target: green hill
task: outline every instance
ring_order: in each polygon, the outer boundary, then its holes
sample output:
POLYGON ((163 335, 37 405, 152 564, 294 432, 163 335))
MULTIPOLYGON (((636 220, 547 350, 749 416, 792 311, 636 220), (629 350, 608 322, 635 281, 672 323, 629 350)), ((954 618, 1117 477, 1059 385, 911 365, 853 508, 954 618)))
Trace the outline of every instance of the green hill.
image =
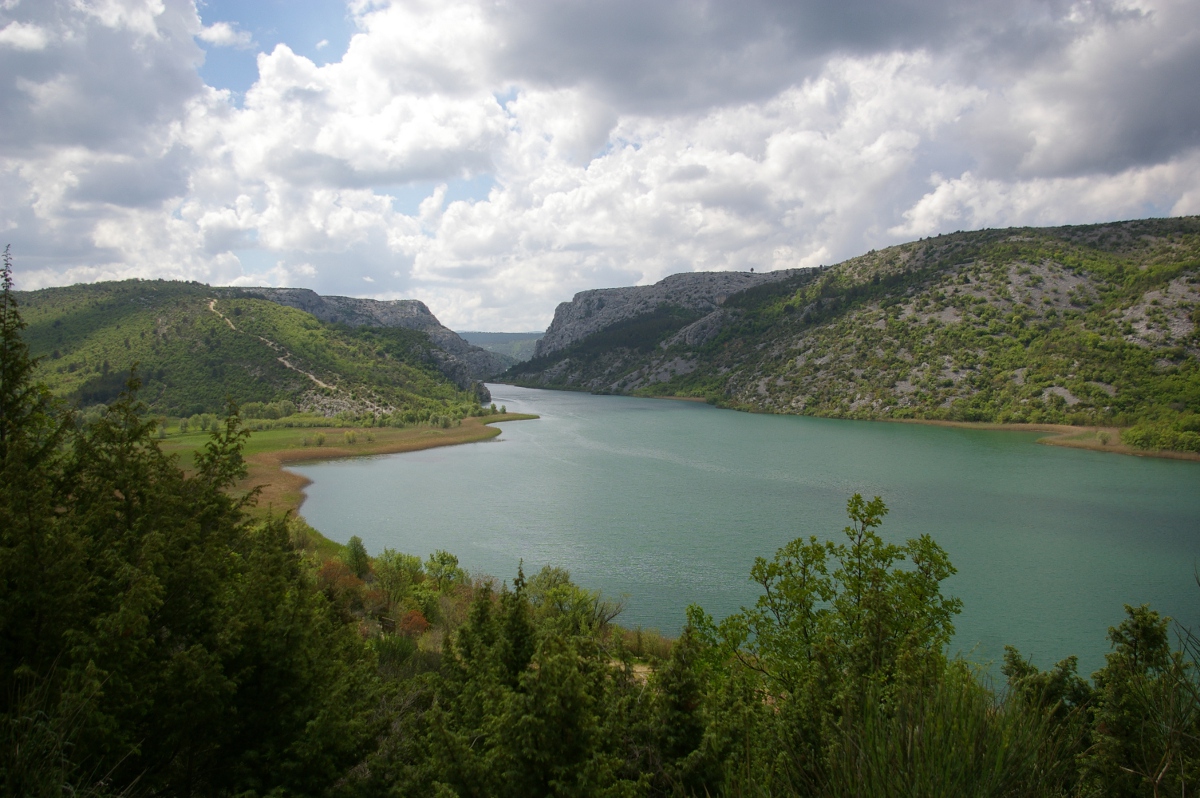
POLYGON ((542 336, 542 332, 516 333, 503 333, 467 331, 458 333, 467 342, 491 352, 504 356, 510 360, 509 365, 513 365, 517 362, 527 360, 533 356, 537 342, 542 336))
POLYGON ((35 376, 57 394, 83 406, 111 401, 122 389, 134 363, 143 381, 141 397, 155 412, 178 416, 221 411, 228 396, 240 403, 290 401, 302 411, 328 415, 340 412, 385 414, 445 409, 479 402, 469 380, 446 374, 446 357, 423 332, 395 327, 355 327, 325 323, 301 310, 242 295, 238 289, 219 289, 196 283, 133 280, 22 292, 16 295, 28 327, 23 336, 34 356, 41 358, 35 376))
POLYGON ((664 303, 510 369, 504 379, 526 385, 640 395, 693 396, 738 409, 864 419, 897 418, 1116 425, 1128 427, 1125 441, 1144 447, 1200 450, 1200 218, 1190 217, 1044 229, 1024 228, 954 233, 875 251, 834 266, 806 271, 721 298, 720 307, 708 313, 664 303))

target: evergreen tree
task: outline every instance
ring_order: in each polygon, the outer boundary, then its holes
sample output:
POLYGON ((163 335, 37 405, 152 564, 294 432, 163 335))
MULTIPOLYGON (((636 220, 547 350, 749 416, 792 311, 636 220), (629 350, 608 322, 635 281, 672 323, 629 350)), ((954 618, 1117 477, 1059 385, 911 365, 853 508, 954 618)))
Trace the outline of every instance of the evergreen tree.
POLYGON ((30 361, 18 334, 23 325, 11 293, 10 262, 5 257, 0 302, 0 398, 4 436, 0 464, 0 728, 5 732, 0 757, 0 787, 5 794, 57 794, 92 791, 99 780, 116 793, 133 787, 154 794, 317 793, 332 784, 357 760, 377 730, 371 708, 378 692, 371 663, 354 628, 341 623, 315 588, 289 540, 284 519, 253 523, 246 511, 255 494, 233 490, 246 470, 240 453, 247 434, 234 413, 213 435, 190 476, 157 447, 154 424, 135 397, 137 382, 90 423, 77 430, 71 416, 30 381, 30 361))
POLYGON ((347 544, 344 559, 346 564, 358 579, 366 579, 371 567, 371 561, 361 538, 356 535, 350 538, 347 544))

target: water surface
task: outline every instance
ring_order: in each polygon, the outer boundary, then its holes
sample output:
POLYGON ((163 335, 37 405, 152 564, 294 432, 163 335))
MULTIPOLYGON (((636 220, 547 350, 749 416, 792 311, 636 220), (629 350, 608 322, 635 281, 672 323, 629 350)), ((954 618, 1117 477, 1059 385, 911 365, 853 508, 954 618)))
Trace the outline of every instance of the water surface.
POLYGON ((492 385, 493 400, 513 411, 538 413, 541 420, 503 423, 501 436, 488 442, 401 454, 312 464, 293 468, 313 480, 301 512, 328 537, 344 542, 357 533, 373 554, 387 546, 424 556, 436 549, 452 551, 469 570, 510 579, 523 558, 527 574, 548 563, 568 568, 578 583, 627 600, 622 622, 676 632, 691 602, 721 617, 758 596, 747 575, 755 556, 768 556, 795 536, 841 537, 849 495, 881 496, 889 508, 881 536, 898 541, 927 532, 946 550, 958 571, 945 588, 965 602, 954 646, 981 661, 998 660, 1009 643, 1043 666, 1075 653, 1085 676, 1103 664, 1107 628, 1123 618, 1123 605, 1146 603, 1200 630, 1200 592, 1193 572, 1200 557, 1200 464, 1107 454, 1034 444, 1037 434, 737 413, 697 403, 597 396, 492 385))

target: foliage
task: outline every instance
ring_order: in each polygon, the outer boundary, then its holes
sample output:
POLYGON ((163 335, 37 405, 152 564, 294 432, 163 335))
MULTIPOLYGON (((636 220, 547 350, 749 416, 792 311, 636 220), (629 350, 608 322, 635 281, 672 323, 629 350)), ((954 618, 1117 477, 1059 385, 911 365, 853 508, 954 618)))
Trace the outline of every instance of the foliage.
POLYGON ((1200 782, 1200 705, 1198 701, 1196 661, 1188 661, 1183 652, 1171 652, 1167 621, 1146 606, 1126 607, 1128 618, 1108 634, 1114 650, 1106 656, 1106 666, 1095 674, 1096 692, 1093 744, 1084 757, 1084 782, 1092 792, 1111 796, 1178 795, 1200 782))
POLYGON ((408 416, 414 424, 435 413, 460 418, 478 409, 474 394, 458 388, 442 371, 434 347, 425 333, 400 328, 357 328, 322 323, 307 313, 264 300, 241 298, 235 289, 215 289, 196 283, 131 280, 42 290, 20 294, 28 326, 22 337, 40 361, 34 376, 58 395, 84 406, 112 401, 123 389, 131 367, 137 363, 144 384, 140 396, 155 411, 178 417, 220 412, 229 397, 246 406, 244 418, 277 419, 307 407, 323 414, 342 413, 408 416), (307 373, 334 388, 320 388, 307 373))
MULTIPOLYGON (((719 623, 696 606, 677 641, 614 626, 621 605, 573 583, 568 572, 551 566, 503 585, 469 575, 453 554, 437 549, 427 560, 386 549, 373 559, 359 537, 337 548, 295 519, 251 520, 254 493, 237 492, 247 432, 231 407, 211 431, 189 474, 158 447, 159 422, 137 399, 135 379, 117 399, 78 418, 36 383, 5 258, 0 310, 0 792, 17 795, 452 795, 793 795, 1152 796, 1182 794, 1200 779, 1200 638, 1181 629, 1182 648, 1171 650, 1168 621, 1143 605, 1109 633, 1113 649, 1091 683, 1078 675, 1073 657, 1043 672, 1010 648, 1004 661, 1007 690, 998 695, 967 664, 945 656, 960 603, 940 591, 954 568, 928 536, 891 544, 879 535, 886 506, 855 494, 846 505, 850 522, 839 541, 797 538, 751 568, 761 599, 719 623)), ((1152 278, 1121 273, 1134 286, 1152 278)))
POLYGON ((857 494, 849 500, 845 543, 822 542, 815 537, 796 539, 779 550, 771 561, 757 557, 750 575, 764 590, 755 607, 733 614, 717 625, 700 607, 689 608, 689 617, 716 656, 737 662, 757 691, 786 708, 787 721, 778 732, 794 760, 782 765, 789 778, 818 779, 842 711, 850 700, 874 690, 885 702, 904 692, 937 682, 946 667, 945 649, 953 632, 952 618, 961 608, 961 602, 940 594, 940 583, 955 572, 944 552, 926 535, 902 545, 884 543, 876 532, 887 509, 878 497, 868 502, 857 494))
POLYGON ((347 544, 344 560, 347 566, 358 579, 365 579, 370 571, 370 558, 360 537, 352 536, 347 544))
POLYGON ((650 325, 654 314, 622 323, 630 329, 646 328, 635 344, 616 340, 617 327, 601 331, 571 347, 514 367, 508 374, 520 384, 621 393, 704 397, 724 407, 847 418, 914 418, 1015 423, 1022 422, 1134 426, 1122 436, 1129 446, 1197 451, 1200 402, 1200 219, 1192 217, 1061 228, 988 230, 934 237, 890 248, 735 294, 724 302, 712 334, 691 345, 672 328, 650 325))
POLYGON ((229 415, 197 459, 195 473, 187 476, 154 442, 155 419, 147 419, 135 396, 136 381, 98 419, 81 427, 28 381, 28 357, 20 340, 9 334, 20 327, 5 263, 3 368, 4 382, 6 435, 0 478, 0 718, 5 737, 0 774, 5 794, 113 791, 225 794, 282 789, 304 794, 321 791, 359 758, 375 727, 367 708, 375 691, 372 664, 352 627, 341 624, 312 585, 290 542, 283 519, 252 524, 245 513, 254 496, 229 492, 244 471, 240 453, 245 434, 236 415, 229 415))
POLYGON ((999 701, 961 668, 955 668, 923 690, 906 689, 889 701, 873 686, 852 702, 838 727, 838 738, 821 792, 829 796, 1043 796, 1061 795, 1072 762, 1061 755, 1063 747, 1047 717, 1034 713, 1013 697, 999 701))

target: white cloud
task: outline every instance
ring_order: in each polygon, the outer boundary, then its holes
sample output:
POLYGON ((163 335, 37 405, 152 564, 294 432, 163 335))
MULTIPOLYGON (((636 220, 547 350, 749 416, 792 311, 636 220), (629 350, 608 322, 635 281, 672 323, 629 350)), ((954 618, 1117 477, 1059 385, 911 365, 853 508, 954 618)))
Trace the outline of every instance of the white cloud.
POLYGON ((106 27, 114 29, 126 29, 144 36, 158 38, 161 34, 159 18, 168 8, 163 0, 76 0, 75 7, 98 20, 106 27))
POLYGON ((1200 211, 1200 196, 1194 188, 1200 184, 1200 152, 1200 148, 1164 164, 1127 169, 1117 174, 1081 177, 1036 178, 1018 181, 1006 181, 981 177, 968 171, 953 180, 935 174, 931 182, 935 187, 903 214, 905 222, 892 228, 889 233, 900 238, 913 238, 954 229, 973 229, 986 227, 1039 226, 1106 221, 1147 216, 1147 209, 1162 209, 1171 214, 1195 214, 1200 211))
POLYGON ((359 29, 340 61, 320 66, 284 44, 257 56, 259 78, 237 105, 228 94, 202 86, 195 73, 204 53, 196 44, 250 46, 250 36, 230 21, 203 27, 191 0, 51 0, 44 4, 0 5, 0 113, 21 123, 0 131, 0 217, 12 233, 23 287, 128 276, 162 276, 241 284, 303 285, 327 292, 422 298, 451 327, 531 330, 546 325, 555 305, 583 288, 651 282, 681 270, 810 267, 925 234, 985 226, 1070 223, 1200 210, 1200 109, 1192 88, 1200 63, 1200 8, 1188 0, 1139 0, 1140 5, 992 3, 984 17, 939 0, 913 4, 914 20, 859 22, 859 0, 840 7, 753 0, 735 13, 713 4, 708 17, 678 14, 686 0, 569 5, 531 1, 502 13, 483 0, 362 0, 348 6, 359 29))
POLYGON ((42 50, 47 46, 50 37, 46 30, 36 25, 17 22, 11 22, 0 29, 0 46, 10 47, 17 50, 28 51, 35 51, 42 50))
POLYGON ((244 49, 252 47, 254 43, 251 34, 247 31, 238 30, 235 26, 227 22, 220 21, 201 29, 197 36, 200 40, 217 47, 229 47, 244 49))

